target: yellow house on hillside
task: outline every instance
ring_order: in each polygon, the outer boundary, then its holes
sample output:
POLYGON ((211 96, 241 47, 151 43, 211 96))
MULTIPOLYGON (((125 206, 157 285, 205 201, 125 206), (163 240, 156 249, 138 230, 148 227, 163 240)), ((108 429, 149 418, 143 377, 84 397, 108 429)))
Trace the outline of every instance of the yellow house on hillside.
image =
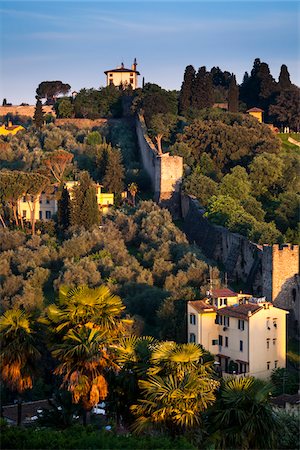
MULTIPOLYGON (((18 202, 18 212, 20 217, 24 220, 30 221, 30 220, 34 212, 35 220, 48 220, 52 219, 53 215, 57 213, 57 188, 54 188, 53 193, 42 193, 39 198, 34 203, 34 199, 27 196, 21 197, 18 202)), ((96 185, 96 194, 99 210, 104 214, 108 212, 110 206, 114 204, 114 193, 102 193, 101 190, 102 186, 97 184, 96 185)), ((75 181, 67 181, 65 184, 72 199, 72 191, 74 187, 79 182, 75 181)))
POLYGON ((252 109, 247 110, 247 113, 254 117, 261 123, 263 122, 263 114, 264 110, 261 109, 256 107, 250 108, 252 109))
POLYGON ((203 300, 189 301, 187 306, 188 326, 188 341, 203 345, 206 350, 215 355, 215 362, 223 376, 231 374, 244 374, 267 380, 271 375, 273 369, 286 367, 286 317, 288 311, 278 308, 264 298, 254 298, 248 295, 234 293, 228 289, 216 290, 207 298, 203 300))
POLYGON ((122 85, 125 89, 127 86, 131 86, 134 90, 138 87, 138 76, 140 73, 136 70, 137 64, 136 59, 135 59, 130 69, 125 68, 123 63, 115 69, 108 70, 104 72, 107 78, 107 86, 111 85, 118 86, 122 85))
POLYGON ((25 129, 23 126, 19 125, 12 125, 12 123, 13 122, 9 121, 7 126, 4 124, 3 123, 0 127, 0 135, 4 136, 9 135, 14 135, 20 131, 24 130, 25 129))
MULTIPOLYGON (((112 193, 104 193, 102 192, 102 188, 103 186, 99 184, 95 184, 97 201, 99 208, 100 211, 104 214, 108 212, 109 207, 114 205, 114 194, 112 193)), ((78 184, 78 181, 67 181, 65 184, 69 192, 71 197, 72 197, 72 191, 74 187, 74 186, 78 184)))

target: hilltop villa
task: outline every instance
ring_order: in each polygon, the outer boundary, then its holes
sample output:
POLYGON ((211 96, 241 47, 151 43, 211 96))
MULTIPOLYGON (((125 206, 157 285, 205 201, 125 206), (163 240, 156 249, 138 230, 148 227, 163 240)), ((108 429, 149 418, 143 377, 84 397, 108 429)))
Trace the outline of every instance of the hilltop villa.
POLYGON ((107 78, 107 86, 112 85, 118 86, 122 85, 124 88, 130 85, 135 90, 138 86, 138 75, 141 75, 136 69, 137 63, 135 58, 130 70, 125 68, 123 63, 115 69, 108 70, 104 72, 107 78))

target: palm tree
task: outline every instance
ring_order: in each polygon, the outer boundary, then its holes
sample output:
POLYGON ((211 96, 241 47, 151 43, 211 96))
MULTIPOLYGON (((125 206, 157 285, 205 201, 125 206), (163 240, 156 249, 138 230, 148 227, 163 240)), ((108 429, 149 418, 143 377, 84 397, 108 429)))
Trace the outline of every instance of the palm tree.
POLYGON ((225 381, 221 389, 219 398, 211 415, 214 426, 214 432, 210 439, 220 449, 234 448, 239 449, 260 449, 273 448, 276 430, 279 425, 277 422, 277 417, 270 404, 269 400, 272 387, 270 384, 258 379, 251 377, 244 377, 240 378, 232 378, 225 381))
POLYGON ((178 344, 172 341, 166 341, 158 344, 154 350, 151 357, 152 365, 148 372, 149 374, 154 375, 160 373, 176 375, 180 380, 184 377, 186 373, 192 372, 196 372, 205 376, 212 373, 213 358, 209 359, 208 354, 201 346, 193 343, 182 344, 178 344))
POLYGON ((133 427, 134 431, 139 432, 150 426, 165 428, 172 434, 189 430, 200 424, 201 420, 201 413, 215 402, 215 392, 219 384, 212 376, 212 361, 204 362, 205 353, 201 346, 192 343, 186 344, 177 344, 173 341, 158 343, 154 348, 150 360, 150 366, 147 372, 149 378, 139 381, 139 386, 142 392, 143 398, 139 400, 137 404, 132 406, 131 410, 137 419, 133 427))
POLYGON ((150 376, 148 380, 141 380, 139 383, 144 398, 138 401, 138 404, 132 406, 131 409, 133 413, 137 418, 132 428, 135 432, 139 433, 149 428, 157 427, 163 430, 167 430, 173 435, 180 433, 185 432, 201 425, 201 413, 214 403, 215 399, 215 390, 218 385, 209 379, 202 379, 195 372, 187 373, 181 379, 172 375, 163 377, 157 376, 150 376))
POLYGON ((107 368, 117 368, 111 347, 125 330, 127 320, 123 320, 119 317, 124 309, 121 299, 117 296, 112 294, 105 285, 94 288, 83 286, 73 289, 64 286, 60 289, 58 305, 52 305, 48 308, 46 317, 43 319, 43 323, 47 324, 52 333, 52 354, 60 363, 55 370, 55 374, 63 376, 62 386, 67 388, 71 392, 74 403, 81 402, 88 412, 93 406, 106 397, 108 391, 107 382, 104 376, 107 368))
POLYGON ((33 377, 36 367, 37 360, 40 358, 40 354, 35 345, 32 328, 30 322, 30 317, 25 311, 15 308, 4 313, 0 319, 1 351, 0 349, 1 367, 1 374, 3 380, 12 391, 17 391, 19 395, 18 402, 18 413, 17 424, 21 425, 21 394, 27 389, 31 389, 33 384, 33 377))
POLYGON ((136 183, 133 182, 128 185, 128 190, 130 193, 132 198, 133 206, 135 206, 135 198, 138 191, 138 187, 136 183))
POLYGON ((129 425, 133 421, 133 417, 130 411, 130 406, 137 401, 140 391, 138 384, 139 379, 146 379, 148 370, 150 366, 150 361, 152 350, 157 342, 153 337, 145 336, 139 337, 133 335, 119 339, 114 345, 115 361, 118 366, 118 370, 110 374, 110 383, 114 386, 109 395, 109 405, 110 413, 115 415, 118 423, 122 421, 129 425))
POLYGON ((64 334, 67 330, 80 327, 89 324, 89 326, 112 333, 118 331, 122 322, 119 317, 125 308, 120 298, 110 292, 108 287, 103 285, 95 288, 90 288, 86 286, 82 286, 72 289, 66 286, 60 287, 58 303, 49 306, 46 319, 43 319, 43 322, 50 326, 57 334, 64 334))
POLYGON ((105 348, 106 340, 105 333, 99 331, 85 325, 77 330, 69 330, 63 338, 63 342, 53 348, 52 355, 60 362, 55 370, 55 374, 63 376, 63 381, 62 386, 67 388, 71 393, 73 401, 76 405, 81 401, 85 409, 89 410, 101 400, 105 399, 108 392, 107 383, 103 375, 103 370, 110 365, 110 360, 107 352, 105 348))

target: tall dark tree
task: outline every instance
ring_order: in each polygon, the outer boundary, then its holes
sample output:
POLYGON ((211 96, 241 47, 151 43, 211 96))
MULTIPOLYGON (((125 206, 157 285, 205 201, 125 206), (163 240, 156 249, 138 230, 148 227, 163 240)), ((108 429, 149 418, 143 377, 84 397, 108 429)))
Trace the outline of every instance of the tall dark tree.
POLYGON ((71 220, 71 202, 69 193, 66 187, 65 186, 62 190, 60 199, 58 201, 57 217, 58 225, 61 230, 65 230, 69 227, 71 220))
POLYGON ((196 73, 194 68, 192 65, 188 65, 185 70, 184 77, 179 97, 179 113, 183 113, 188 110, 192 105, 192 95, 193 85, 195 81, 195 77, 196 73))
POLYGON ((279 80, 278 79, 279 83, 280 90, 290 89, 292 85, 290 78, 290 74, 289 74, 287 66, 284 63, 281 67, 280 71, 279 80))
POLYGON ((297 86, 293 85, 288 89, 282 90, 276 99, 275 104, 270 106, 270 113, 273 114, 275 123, 280 126, 287 126, 291 128, 296 131, 300 131, 300 90, 297 86))
POLYGON ((228 96, 228 108, 230 112, 234 112, 234 113, 238 112, 238 105, 239 93, 239 89, 236 82, 236 78, 234 74, 232 74, 230 83, 229 87, 228 96))
POLYGON ((95 187, 92 180, 87 172, 82 172, 79 183, 75 186, 73 190, 71 222, 72 225, 83 226, 87 229, 91 227, 99 222, 99 211, 97 202, 96 191, 95 187))
POLYGON ((36 105, 34 114, 33 119, 35 126, 37 129, 41 129, 43 125, 44 121, 44 116, 45 114, 42 107, 42 103, 39 96, 36 96, 37 102, 36 100, 36 105))
POLYGON ((197 72, 194 84, 192 102, 192 107, 199 110, 200 109, 212 107, 213 103, 213 89, 212 78, 211 74, 206 71, 206 67, 202 65, 197 72))
POLYGON ((260 66, 259 70, 257 74, 259 86, 259 106, 267 112, 271 102, 274 101, 274 96, 277 90, 276 83, 270 72, 269 67, 267 63, 262 62, 260 66))
POLYGON ((259 58, 256 58, 253 65, 250 76, 249 76, 247 72, 245 73, 242 85, 240 91, 240 97, 241 101, 245 103, 249 109, 250 108, 255 106, 259 106, 259 100, 260 86, 258 77, 258 73, 260 68, 261 62, 259 58))
POLYGON ((105 175, 103 180, 103 184, 106 190, 120 195, 124 188, 124 167, 122 163, 122 157, 120 151, 113 149, 108 155, 108 160, 105 175))

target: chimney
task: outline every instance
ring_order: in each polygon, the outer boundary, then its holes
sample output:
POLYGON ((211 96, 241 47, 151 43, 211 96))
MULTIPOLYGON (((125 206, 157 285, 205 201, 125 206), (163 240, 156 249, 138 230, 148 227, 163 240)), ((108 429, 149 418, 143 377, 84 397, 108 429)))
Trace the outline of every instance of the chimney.
POLYGON ((132 68, 132 70, 136 71, 137 63, 136 58, 135 58, 131 68, 132 68))

